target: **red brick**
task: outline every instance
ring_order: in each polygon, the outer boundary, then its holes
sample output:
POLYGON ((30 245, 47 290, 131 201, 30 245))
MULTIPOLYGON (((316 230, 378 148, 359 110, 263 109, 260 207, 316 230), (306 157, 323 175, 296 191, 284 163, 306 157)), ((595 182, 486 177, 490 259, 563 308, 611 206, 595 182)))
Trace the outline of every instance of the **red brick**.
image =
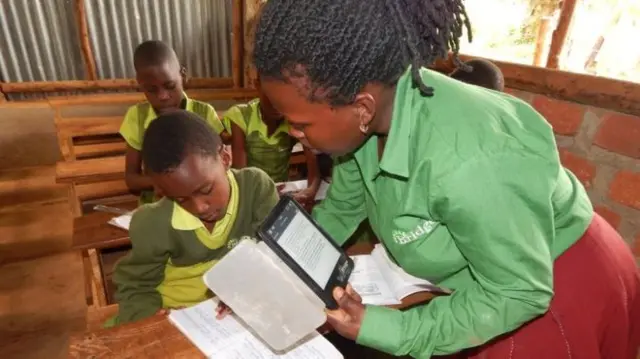
POLYGON ((596 166, 589 161, 577 155, 572 153, 565 149, 559 149, 560 159, 564 167, 565 167, 575 174, 577 178, 581 181, 586 188, 590 188, 596 173, 596 166))
POLYGON ((610 198, 619 203, 636 209, 640 209, 640 173, 635 173, 630 171, 622 170, 616 174, 610 185, 609 194, 610 198))
POLYGON ((614 211, 605 206, 596 206, 595 211, 601 216, 612 226, 617 229, 620 223, 621 219, 620 215, 619 215, 614 211))
POLYGON ((576 134, 584 118, 585 110, 582 106, 569 102, 552 99, 538 94, 534 99, 532 103, 533 107, 545 117, 552 126, 555 133, 562 135, 567 135, 571 136, 576 134))
POLYGON ((627 156, 635 158, 640 158, 640 118, 638 117, 613 113, 609 113, 604 116, 602 124, 598 130, 594 139, 594 144, 602 148, 627 156))

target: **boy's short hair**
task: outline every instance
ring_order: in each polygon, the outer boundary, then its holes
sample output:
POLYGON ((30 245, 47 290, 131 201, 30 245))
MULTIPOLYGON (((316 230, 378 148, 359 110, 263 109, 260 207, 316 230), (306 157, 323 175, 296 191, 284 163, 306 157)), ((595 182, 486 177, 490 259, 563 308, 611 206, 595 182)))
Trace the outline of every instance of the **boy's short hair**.
POLYGON ((176 54, 173 48, 164 42, 157 40, 149 40, 143 42, 137 46, 134 52, 134 67, 136 71, 147 66, 156 66, 161 65, 167 62, 174 62, 180 65, 176 54))
POLYGON ((153 173, 159 174, 173 172, 183 161, 187 155, 195 153, 217 158, 222 142, 220 136, 202 119, 196 114, 182 110, 177 110, 160 116, 152 121, 145 133, 142 148, 142 156, 145 169, 153 173))
POLYGON ((490 61, 482 59, 473 59, 464 63, 471 68, 470 72, 463 69, 458 69, 450 75, 453 78, 466 83, 502 92, 504 91, 504 78, 502 72, 499 67, 490 61))

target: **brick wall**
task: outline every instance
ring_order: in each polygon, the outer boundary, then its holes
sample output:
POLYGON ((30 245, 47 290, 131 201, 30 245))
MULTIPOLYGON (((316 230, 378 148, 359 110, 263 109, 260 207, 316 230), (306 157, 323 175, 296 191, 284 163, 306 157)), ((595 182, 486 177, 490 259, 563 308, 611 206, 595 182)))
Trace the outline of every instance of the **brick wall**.
POLYGON ((603 109, 570 102, 556 100, 545 96, 512 90, 506 91, 530 103, 550 122, 554 129, 562 163, 576 175, 585 186, 597 212, 616 228, 629 244, 640 262, 640 117, 626 115, 603 109))

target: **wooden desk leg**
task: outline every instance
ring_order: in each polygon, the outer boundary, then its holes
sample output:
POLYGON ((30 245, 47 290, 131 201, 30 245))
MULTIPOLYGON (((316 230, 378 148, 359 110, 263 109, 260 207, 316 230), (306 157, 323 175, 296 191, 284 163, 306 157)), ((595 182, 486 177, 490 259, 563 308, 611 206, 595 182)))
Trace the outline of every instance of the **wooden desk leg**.
POLYGON ((70 184, 69 187, 69 202, 71 207, 71 211, 73 218, 77 218, 83 215, 81 202, 76 193, 74 184, 70 184))
POLYGON ((88 252, 91 263, 92 275, 92 284, 93 282, 92 291, 94 300, 93 301, 94 306, 102 307, 107 306, 105 284, 104 286, 101 264, 100 258, 98 253, 96 249, 90 249, 88 252))
POLYGON ((92 271, 90 258, 87 250, 82 250, 81 253, 83 264, 84 275, 85 291, 85 298, 87 306, 93 306, 93 294, 92 287, 93 289, 92 280, 92 271))

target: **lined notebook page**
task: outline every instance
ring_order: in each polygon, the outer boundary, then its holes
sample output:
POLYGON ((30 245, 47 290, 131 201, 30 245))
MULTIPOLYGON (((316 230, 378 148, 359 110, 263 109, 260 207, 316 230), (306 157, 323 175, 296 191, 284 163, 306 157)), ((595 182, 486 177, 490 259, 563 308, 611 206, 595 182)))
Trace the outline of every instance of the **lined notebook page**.
POLYGON ((285 353, 275 353, 255 336, 240 322, 232 314, 220 320, 216 319, 215 309, 218 301, 208 300, 195 306, 180 310, 171 311, 168 319, 209 358, 222 359, 243 359, 247 358, 262 359, 280 358, 285 359, 342 359, 343 357, 334 346, 319 334, 315 333, 285 353))

